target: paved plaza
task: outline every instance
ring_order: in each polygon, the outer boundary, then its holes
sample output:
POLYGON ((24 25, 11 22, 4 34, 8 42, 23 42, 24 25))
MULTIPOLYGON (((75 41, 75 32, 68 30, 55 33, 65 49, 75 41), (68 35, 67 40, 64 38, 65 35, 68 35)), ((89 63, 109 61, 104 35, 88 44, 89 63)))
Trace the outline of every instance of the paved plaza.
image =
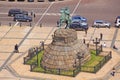
POLYGON ((80 40, 86 39, 86 43, 88 43, 93 44, 92 40, 96 38, 97 37, 99 38, 101 32, 103 35, 103 40, 99 43, 102 44, 105 42, 106 42, 107 48, 106 48, 103 50, 112 51, 113 57, 98 73, 94 74, 89 73, 81 72, 74 78, 70 77, 56 75, 39 73, 30 72, 30 66, 28 65, 23 65, 23 57, 26 56, 27 52, 27 50, 31 47, 38 46, 40 43, 40 41, 45 41, 45 44, 49 44, 50 43, 52 39, 52 35, 57 28, 58 30, 58 27, 37 27, 37 26, 33 28, 28 26, 21 27, 17 26, 10 27, 8 26, 1 26, 0 29, 0 55, 1 53, 0 60, 0 64, 2 69, 0 73, 0 79, 5 80, 33 80, 37 79, 42 80, 46 79, 51 80, 80 80, 78 79, 85 80, 105 80, 109 78, 109 80, 115 80, 119 79, 119 69, 117 69, 116 74, 113 78, 111 75, 109 75, 112 70, 113 67, 119 63, 120 59, 119 53, 120 49, 120 45, 119 47, 120 41, 120 36, 118 36, 120 34, 119 29, 113 28, 93 28, 89 28, 87 35, 86 35, 84 31, 77 31, 77 33, 78 39, 82 39, 80 40), (15 44, 19 44, 19 49, 20 53, 13 53, 15 44), (114 44, 116 45, 118 49, 117 52, 110 48, 112 44, 114 44), (113 36, 116 36, 116 39, 114 43, 113 39, 114 40, 113 36), (117 34, 115 35, 116 30, 118 30, 117 34), (32 31, 29 33, 30 29, 32 31), (12 57, 11 55, 12 53, 12 57), (10 60, 7 60, 8 59, 10 60), (105 77, 106 76, 108 77, 105 77))

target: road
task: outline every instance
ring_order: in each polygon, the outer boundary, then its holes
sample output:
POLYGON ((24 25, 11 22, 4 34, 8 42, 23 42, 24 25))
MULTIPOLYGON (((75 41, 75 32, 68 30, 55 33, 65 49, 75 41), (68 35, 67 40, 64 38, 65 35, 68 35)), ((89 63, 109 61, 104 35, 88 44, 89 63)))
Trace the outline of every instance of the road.
MULTIPOLYGON (((115 0, 80 0, 80 3, 79 4, 73 15, 80 15, 86 17, 88 20, 89 25, 91 26, 94 20, 99 19, 110 21, 112 24, 113 26, 114 24, 114 23, 116 16, 118 16, 120 11, 118 10, 120 9, 119 5, 120 1, 118 0, 113 1, 115 0)), ((51 3, 31 3, 33 4, 29 3, 24 4, 12 3, 7 3, 9 4, 4 3, 0 3, 1 4, 0 9, 1 13, 0 11, 0 20, 1 24, 5 25, 3 24, 9 25, 10 21, 14 25, 15 22, 13 22, 13 18, 7 16, 9 9, 14 8, 19 8, 24 10, 29 11, 29 13, 32 11, 34 11, 36 15, 36 19, 35 17, 34 22, 36 23, 50 4, 51 3)), ((77 0, 73 1, 75 0, 71 1, 63 2, 54 3, 51 8, 50 8, 46 14, 44 14, 46 16, 38 23, 42 23, 45 26, 54 26, 56 25, 56 21, 59 20, 60 14, 60 9, 64 7, 66 7, 70 8, 71 13, 72 15, 72 13, 75 8, 75 7, 79 1, 79 0, 77 0)), ((27 25, 30 23, 22 23, 27 25)))

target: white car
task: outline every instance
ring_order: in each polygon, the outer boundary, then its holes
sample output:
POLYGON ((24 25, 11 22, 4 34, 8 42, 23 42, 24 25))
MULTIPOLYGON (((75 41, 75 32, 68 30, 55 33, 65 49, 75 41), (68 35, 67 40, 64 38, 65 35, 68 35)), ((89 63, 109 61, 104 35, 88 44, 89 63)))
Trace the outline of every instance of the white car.
POLYGON ((92 26, 93 27, 99 28, 104 27, 110 28, 111 27, 111 23, 108 22, 103 20, 95 20, 92 26))
POLYGON ((116 19, 115 23, 115 27, 120 27, 120 17, 119 15, 116 19))

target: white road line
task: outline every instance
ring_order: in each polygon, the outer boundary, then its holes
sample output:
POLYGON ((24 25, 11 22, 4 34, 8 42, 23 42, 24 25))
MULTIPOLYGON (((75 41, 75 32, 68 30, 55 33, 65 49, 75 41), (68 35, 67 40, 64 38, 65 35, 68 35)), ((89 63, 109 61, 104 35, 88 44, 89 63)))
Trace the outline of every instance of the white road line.
POLYGON ((16 22, 14 26, 17 26, 19 22, 16 22))
POLYGON ((77 9, 80 4, 82 0, 79 0, 79 1, 75 7, 71 15, 72 17, 73 15, 77 9))
POLYGON ((7 13, 6 13, 0 12, 0 14, 9 14, 7 13))
POLYGON ((38 21, 35 25, 36 27, 42 19, 51 7, 54 3, 53 1, 48 8, 46 10, 38 21))

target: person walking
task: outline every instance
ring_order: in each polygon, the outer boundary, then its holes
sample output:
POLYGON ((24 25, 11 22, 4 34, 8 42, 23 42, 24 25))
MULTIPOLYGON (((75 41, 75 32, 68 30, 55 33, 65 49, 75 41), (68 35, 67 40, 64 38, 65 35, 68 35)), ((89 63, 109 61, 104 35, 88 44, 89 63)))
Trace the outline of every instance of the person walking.
POLYGON ((14 52, 17 53, 19 53, 18 46, 18 44, 16 44, 14 48, 14 52))
POLYGON ((115 76, 115 68, 113 68, 111 74, 113 76, 115 76))
POLYGON ((85 30, 85 34, 87 35, 87 30, 85 30))
POLYGON ((83 41, 84 45, 86 42, 84 38, 83 41))
POLYGON ((36 16, 34 12, 34 14, 34 19, 36 16))
POLYGON ((57 21, 57 27, 59 27, 59 21, 57 21))
POLYGON ((113 49, 119 50, 118 49, 114 44, 113 49))
POLYGON ((104 41, 103 45, 104 49, 106 47, 106 43, 104 41))

